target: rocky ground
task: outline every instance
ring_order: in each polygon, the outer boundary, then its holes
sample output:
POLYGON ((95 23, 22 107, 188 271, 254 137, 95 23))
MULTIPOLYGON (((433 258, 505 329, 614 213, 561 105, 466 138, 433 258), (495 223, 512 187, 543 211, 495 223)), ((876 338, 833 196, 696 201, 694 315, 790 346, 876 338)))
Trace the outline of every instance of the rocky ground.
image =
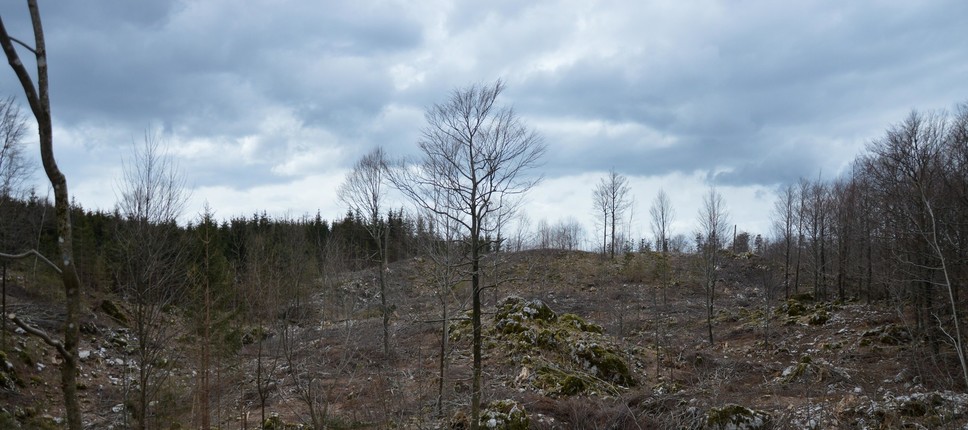
MULTIPOLYGON (((488 406, 481 423, 490 428, 585 429, 690 428, 968 428, 968 394, 958 384, 952 354, 927 354, 904 323, 904 304, 818 301, 806 293, 783 300, 783 291, 765 291, 762 263, 755 255, 732 256, 721 266, 713 322, 714 343, 707 338, 705 295, 687 256, 674 256, 664 265, 653 255, 643 254, 609 260, 584 252, 533 251, 488 257, 485 298, 484 396, 488 406)), ((373 271, 352 273, 319 290, 297 318, 237 327, 239 349, 219 360, 214 399, 222 428, 293 428, 311 422, 311 412, 330 428, 466 428, 471 379, 470 324, 466 317, 466 284, 442 290, 433 287, 431 262, 419 258, 392 265, 391 355, 384 356, 377 281, 373 271), (440 385, 442 303, 447 303, 448 317, 445 378, 440 385)), ((134 384, 137 369, 128 306, 109 295, 88 296, 81 349, 80 389, 85 420, 91 428, 125 428, 131 420, 125 399, 134 384)), ((0 364, 0 428, 59 428, 63 420, 55 354, 37 339, 9 327, 0 364)), ((187 327, 172 341, 165 363, 165 388, 153 405, 156 428, 192 428, 198 346, 187 327)), ((8 292, 8 309, 48 330, 57 329, 57 299, 31 293, 25 287, 12 287, 8 292)), ((175 327, 186 323, 177 310, 170 310, 165 323, 175 327)))

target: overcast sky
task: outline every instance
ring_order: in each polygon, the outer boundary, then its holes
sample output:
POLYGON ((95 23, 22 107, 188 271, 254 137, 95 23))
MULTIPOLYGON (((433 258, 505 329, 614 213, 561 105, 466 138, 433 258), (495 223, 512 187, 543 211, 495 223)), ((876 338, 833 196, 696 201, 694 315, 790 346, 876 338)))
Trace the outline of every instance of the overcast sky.
MULTIPOLYGON (((88 0, 40 2, 48 46, 56 154, 76 199, 87 208, 113 209, 122 160, 149 128, 163 136, 194 189, 186 218, 195 217, 206 200, 220 218, 266 211, 273 215, 317 213, 331 219, 344 213, 334 194, 352 162, 377 145, 393 156, 414 155, 426 106, 444 100, 453 89, 500 78, 508 84, 502 99, 549 144, 541 185, 529 195, 525 209, 532 221, 577 218, 593 231, 591 188, 611 167, 630 178, 635 201, 633 231, 648 234, 648 208, 659 187, 668 191, 677 213, 675 230, 692 232, 702 193, 711 185, 724 194, 731 217, 743 231, 767 232, 775 188, 800 177, 837 176, 870 141, 913 109, 943 109, 968 100, 967 1, 518 1, 172 1, 88 0)), ((0 15, 12 36, 31 40, 26 6, 19 1, 0 2, 0 15)), ((12 71, 2 68, 0 94, 24 98, 12 71)))

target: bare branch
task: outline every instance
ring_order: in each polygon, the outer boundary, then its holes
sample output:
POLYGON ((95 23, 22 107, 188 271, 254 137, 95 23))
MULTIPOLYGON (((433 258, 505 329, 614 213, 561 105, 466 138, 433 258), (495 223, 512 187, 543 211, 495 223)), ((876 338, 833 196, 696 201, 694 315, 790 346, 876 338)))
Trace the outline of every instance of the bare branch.
POLYGON ((52 262, 43 255, 34 249, 31 249, 19 254, 12 254, 0 253, 0 258, 4 258, 14 260, 20 259, 27 258, 33 255, 34 256, 40 259, 58 273, 61 274, 62 272, 61 268, 52 262))
POLYGON ((37 55, 37 51, 32 47, 30 46, 18 39, 13 37, 10 37, 10 39, 20 45, 34 54, 37 55))
POLYGON ((14 314, 10 314, 6 317, 13 322, 24 331, 41 339, 50 346, 55 348, 64 359, 70 358, 70 354, 64 346, 63 343, 50 337, 46 332, 38 328, 32 326, 23 321, 14 314))

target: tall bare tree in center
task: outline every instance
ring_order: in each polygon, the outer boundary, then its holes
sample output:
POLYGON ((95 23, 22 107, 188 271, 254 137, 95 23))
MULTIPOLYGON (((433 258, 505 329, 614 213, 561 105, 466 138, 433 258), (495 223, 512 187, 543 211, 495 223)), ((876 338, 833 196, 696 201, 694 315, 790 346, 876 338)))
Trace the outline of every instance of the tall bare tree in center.
POLYGON ((55 348, 63 361, 61 365, 61 383, 65 401, 68 429, 79 430, 83 427, 77 396, 77 378, 78 368, 77 349, 79 340, 80 282, 77 274, 73 252, 73 237, 69 204, 69 196, 66 178, 57 165, 53 154, 52 121, 49 97, 47 60, 45 40, 39 11, 36 0, 27 0, 34 34, 34 46, 30 47, 24 43, 16 41, 35 55, 37 81, 36 86, 14 47, 13 42, 0 17, 0 43, 11 67, 22 85, 26 98, 37 121, 42 163, 46 174, 54 190, 60 259, 57 259, 64 287, 66 303, 66 312, 63 341, 54 340, 42 332, 30 332, 43 338, 47 343, 55 348))
POLYGON ((785 298, 789 298, 790 276, 792 249, 794 241, 794 233, 797 220, 798 211, 796 209, 797 193, 793 185, 787 185, 779 191, 777 199, 774 204, 773 221, 775 231, 783 246, 784 263, 783 280, 785 298))
POLYGON ((389 240, 390 229, 389 223, 384 223, 381 218, 386 194, 385 184, 387 177, 387 167, 385 154, 382 148, 376 148, 356 163, 354 167, 338 190, 339 199, 348 206, 351 211, 362 214, 367 217, 364 227, 375 243, 377 252, 374 258, 380 262, 379 277, 383 323, 383 347, 385 356, 389 356, 390 352, 389 335, 389 320, 390 314, 387 302, 387 281, 386 276, 388 261, 387 245, 389 240))
POLYGON ((697 235, 703 241, 697 245, 706 296, 708 337, 711 345, 714 341, 712 327, 712 322, 715 293, 715 286, 717 279, 717 269, 720 252, 725 242, 724 238, 727 233, 728 221, 724 198, 717 190, 712 187, 703 198, 703 205, 700 209, 698 218, 699 228, 697 235))
POLYGON ((672 220, 676 214, 667 194, 661 188, 654 200, 650 209, 650 214, 652 218, 652 229, 657 241, 657 250, 665 254, 668 252, 670 236, 670 231, 672 220))
POLYGON ((391 174, 394 184, 420 208, 452 220, 459 226, 465 241, 472 290, 473 370, 471 409, 471 428, 478 429, 480 413, 482 363, 481 296, 481 257, 487 246, 485 237, 497 226, 493 220, 502 219, 514 208, 510 203, 514 197, 531 189, 541 178, 528 175, 528 170, 537 166, 546 147, 539 136, 523 124, 511 108, 497 105, 497 98, 506 86, 500 80, 490 85, 477 85, 455 90, 445 102, 431 106, 425 114, 427 123, 419 142, 420 158, 397 169, 391 174), (451 194, 452 198, 440 198, 440 191, 451 194))
POLYGON ((171 370, 157 364, 167 361, 172 353, 170 344, 180 333, 168 322, 164 309, 179 300, 184 291, 186 281, 185 262, 187 255, 186 248, 181 241, 177 218, 182 214, 189 195, 182 175, 160 140, 150 132, 146 132, 143 145, 135 148, 131 156, 123 166, 123 178, 119 185, 120 194, 117 208, 123 219, 116 233, 117 249, 116 274, 122 294, 134 307, 133 329, 137 344, 134 353, 137 374, 133 402, 133 415, 137 429, 146 429, 152 413, 151 408, 171 370))
POLYGON ((617 230, 618 222, 623 218, 624 214, 631 206, 631 201, 629 196, 630 190, 627 177, 620 174, 614 168, 609 171, 608 175, 600 180, 593 193, 593 197, 595 208, 602 211, 603 220, 603 253, 605 252, 604 245, 608 245, 607 251, 611 258, 615 257, 618 239, 617 230), (611 240, 604 240, 607 234, 611 240))

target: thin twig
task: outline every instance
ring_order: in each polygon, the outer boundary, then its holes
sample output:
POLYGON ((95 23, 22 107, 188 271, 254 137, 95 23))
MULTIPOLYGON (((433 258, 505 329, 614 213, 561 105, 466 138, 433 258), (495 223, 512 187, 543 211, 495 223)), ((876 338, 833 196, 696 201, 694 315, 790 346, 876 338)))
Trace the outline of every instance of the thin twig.
POLYGON ((35 56, 37 55, 37 51, 33 48, 20 40, 16 38, 12 37, 10 37, 11 40, 22 46, 26 49, 32 52, 35 56))

